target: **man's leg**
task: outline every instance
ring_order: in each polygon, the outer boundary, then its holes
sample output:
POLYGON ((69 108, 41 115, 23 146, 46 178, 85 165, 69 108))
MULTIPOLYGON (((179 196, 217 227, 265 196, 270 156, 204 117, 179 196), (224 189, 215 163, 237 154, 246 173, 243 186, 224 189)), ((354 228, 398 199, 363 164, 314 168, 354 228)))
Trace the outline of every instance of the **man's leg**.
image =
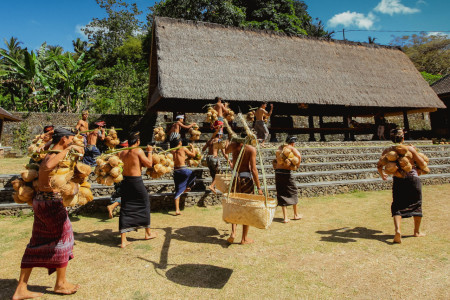
POLYGON ((294 216, 294 220, 298 220, 302 219, 303 216, 302 215, 298 213, 298 206, 296 203, 294 206, 293 204, 294 216))
POLYGON ((27 288, 28 281, 32 270, 32 268, 22 268, 20 274, 18 285, 14 294, 12 298, 14 300, 35 298, 43 296, 43 294, 29 291, 27 288))
POLYGON ((255 241, 249 238, 248 237, 249 225, 243 225, 243 232, 242 236, 241 245, 248 244, 250 244, 254 242, 255 241))
POLYGON ((78 290, 80 286, 69 283, 66 279, 66 271, 67 267, 63 267, 65 268, 57 268, 56 270, 57 276, 54 291, 55 293, 68 295, 73 294, 78 290))
POLYGON ((181 215, 181 212, 179 206, 180 197, 179 197, 175 199, 175 206, 176 210, 175 214, 177 215, 181 215))
POLYGON ((151 228, 145 228, 145 238, 146 240, 153 239, 157 237, 157 233, 152 233, 150 229, 151 228))
POLYGON ((418 216, 414 216, 414 237, 421 237, 425 236, 425 234, 420 232, 420 228, 421 222, 422 217, 418 216))
POLYGON ((127 242, 126 233, 121 233, 121 243, 120 247, 123 248, 124 248, 130 244, 132 243, 128 241, 127 242))
POLYGON ((227 240, 231 245, 233 243, 236 236, 236 232, 237 224, 231 224, 232 226, 232 230, 230 236, 227 240))
POLYGON ((107 206, 107 209, 109 214, 109 218, 113 218, 113 212, 116 207, 119 206, 119 202, 115 202, 112 204, 107 206))
POLYGON ((283 223, 288 223, 290 221, 287 215, 287 210, 286 206, 281 206, 283 214, 283 223))
POLYGON ((401 227, 400 229, 401 221, 402 217, 399 215, 394 215, 393 220, 394 218, 395 234, 394 239, 394 243, 401 243, 401 227))

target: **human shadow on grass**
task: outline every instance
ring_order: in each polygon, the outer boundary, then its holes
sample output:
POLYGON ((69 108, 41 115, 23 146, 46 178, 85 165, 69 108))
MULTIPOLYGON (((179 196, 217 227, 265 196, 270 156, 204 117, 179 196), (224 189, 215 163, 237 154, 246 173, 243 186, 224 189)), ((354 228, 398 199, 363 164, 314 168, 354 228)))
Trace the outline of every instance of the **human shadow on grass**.
POLYGON ((364 227, 356 227, 352 229, 347 227, 343 227, 345 228, 334 229, 326 231, 316 231, 317 234, 327 235, 321 237, 321 241, 341 243, 357 242, 357 239, 368 239, 377 240, 384 243, 388 244, 392 244, 394 243, 387 240, 393 239, 394 235, 381 235, 382 231, 369 229, 364 227))
POLYGON ((173 238, 181 241, 185 241, 195 243, 203 243, 216 244, 221 246, 226 249, 230 244, 224 239, 227 235, 223 234, 221 235, 217 229, 213 227, 197 226, 188 226, 181 228, 177 229, 173 235, 173 238))
POLYGON ((165 231, 165 238, 161 252, 159 262, 154 262, 143 257, 138 256, 138 259, 151 263, 154 267, 157 274, 175 283, 186 286, 199 288, 222 289, 229 280, 234 270, 230 269, 211 265, 201 264, 168 264, 168 256, 171 240, 180 233, 173 235, 171 226, 166 228, 159 228, 165 231), (168 269, 169 265, 174 267, 168 269))
MULTIPOLYGON (((18 284, 18 280, 16 279, 0 279, 0 299, 11 299, 16 289, 18 284)), ((46 286, 32 285, 28 285, 28 289, 33 292, 43 293, 45 297, 45 295, 59 295, 52 290, 51 291, 52 287, 46 286)))

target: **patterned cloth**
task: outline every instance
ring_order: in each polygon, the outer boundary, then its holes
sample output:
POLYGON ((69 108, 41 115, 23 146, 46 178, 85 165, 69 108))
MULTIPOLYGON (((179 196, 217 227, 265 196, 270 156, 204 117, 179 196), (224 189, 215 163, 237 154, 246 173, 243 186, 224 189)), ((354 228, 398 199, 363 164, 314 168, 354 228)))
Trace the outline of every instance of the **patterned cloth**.
POLYGON ((95 166, 96 164, 96 160, 95 158, 101 154, 100 150, 94 145, 88 145, 85 149, 84 157, 82 162, 91 166, 95 166))
POLYGON ((206 158, 207 165, 208 167, 212 178, 214 179, 216 174, 220 173, 219 164, 219 158, 216 156, 212 155, 208 155, 206 158))
POLYGON ((257 134, 257 138, 264 141, 268 138, 269 134, 269 131, 266 124, 263 120, 259 120, 255 121, 254 129, 255 129, 257 134))
POLYGON ((173 175, 175 186, 175 199, 181 196, 188 186, 189 187, 190 187, 194 185, 196 177, 194 173, 190 169, 185 166, 183 166, 183 167, 175 169, 174 170, 173 175))
POLYGON ((298 193, 296 184, 291 171, 283 169, 275 169, 275 182, 277 194, 278 206, 285 206, 294 205, 298 203, 298 193))
POLYGON ((414 216, 418 216, 422 217, 422 185, 419 177, 416 170, 410 171, 405 178, 394 177, 393 180, 393 201, 391 206, 391 210, 392 216, 399 215, 404 218, 408 218, 414 216))
POLYGON ((241 172, 238 177, 235 178, 232 188, 233 191, 235 187, 235 192, 237 193, 254 194, 255 190, 255 186, 250 172, 241 172))
POLYGON ((29 268, 40 267, 47 268, 49 275, 56 271, 56 268, 63 268, 67 266, 69 260, 73 258, 73 252, 74 239, 72 227, 68 214, 63 205, 62 198, 59 193, 45 192, 38 192, 33 200, 34 220, 31 239, 26 249, 22 259, 21 268, 29 268))

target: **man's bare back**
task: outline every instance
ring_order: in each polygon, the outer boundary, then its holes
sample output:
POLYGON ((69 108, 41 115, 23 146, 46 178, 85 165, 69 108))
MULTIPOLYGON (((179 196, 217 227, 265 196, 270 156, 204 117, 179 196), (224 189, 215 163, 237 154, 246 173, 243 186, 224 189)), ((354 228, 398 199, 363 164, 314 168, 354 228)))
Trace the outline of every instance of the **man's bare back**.
MULTIPOLYGON (((173 151, 172 151, 174 162, 174 167, 177 168, 185 166, 185 162, 187 157, 193 157, 195 156, 195 152, 190 150, 186 147, 182 147, 178 149, 173 151)), ((193 149, 193 147, 191 144, 191 149, 193 149)))
POLYGON ((105 132, 104 128, 101 129, 101 133, 99 136, 99 130, 97 129, 89 133, 88 132, 87 139, 87 144, 90 145, 96 145, 97 143, 98 138, 101 138, 99 139, 104 140, 105 136, 105 132))
POLYGON ((139 148, 135 149, 127 150, 120 152, 119 157, 124 163, 123 168, 123 176, 142 176, 142 168, 145 167, 149 168, 152 167, 152 162, 151 157, 152 147, 148 145, 147 150, 149 153, 148 157, 146 157, 144 151, 139 148))

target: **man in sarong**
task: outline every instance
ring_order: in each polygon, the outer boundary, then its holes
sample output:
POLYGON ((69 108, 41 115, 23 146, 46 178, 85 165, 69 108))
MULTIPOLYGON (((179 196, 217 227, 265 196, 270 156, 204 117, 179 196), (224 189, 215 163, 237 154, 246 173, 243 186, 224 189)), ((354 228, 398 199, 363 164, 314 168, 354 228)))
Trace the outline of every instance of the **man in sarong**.
POLYGON ((70 284, 66 279, 66 270, 69 260, 73 258, 73 251, 74 240, 72 228, 67 212, 63 205, 62 198, 59 192, 53 189, 50 185, 50 174, 66 156, 70 149, 74 149, 83 154, 83 148, 75 145, 71 145, 74 135, 71 131, 64 129, 55 129, 53 136, 53 149, 55 152, 48 153, 40 165, 38 181, 38 191, 33 200, 34 220, 31 239, 26 249, 22 259, 20 276, 18 285, 12 299, 23 299, 34 298, 42 296, 43 294, 29 291, 27 287, 28 281, 33 268, 38 267, 47 268, 49 275, 56 271, 56 280, 54 292, 60 294, 73 294, 79 289, 79 285, 70 284))
POLYGON ((271 108, 269 113, 266 110, 267 103, 263 103, 255 112, 255 119, 256 119, 254 127, 256 131, 258 140, 260 141, 261 145, 262 146, 263 146, 269 135, 269 131, 265 122, 264 121, 264 117, 270 117, 273 111, 273 104, 271 104, 271 108))
POLYGON ((181 139, 181 135, 180 132, 181 128, 185 129, 189 129, 196 125, 196 123, 193 123, 189 125, 185 125, 184 122, 184 117, 183 115, 179 115, 176 117, 176 121, 172 126, 168 134, 169 140, 169 142, 173 142, 171 141, 176 140, 181 139))
MULTIPOLYGON (((218 154, 219 152, 219 143, 221 136, 217 133, 220 131, 216 130, 212 137, 207 141, 202 149, 203 152, 208 149, 208 153, 206 157, 206 162, 212 178, 212 183, 208 188, 216 194, 215 185, 215 175, 220 173, 220 167, 218 154)), ((232 165, 226 153, 224 148, 222 147, 221 152, 228 162, 230 166, 232 165)))
POLYGON ((229 112, 229 108, 228 110, 227 104, 223 104, 222 101, 223 100, 221 97, 215 97, 216 103, 214 107, 214 108, 217 112, 217 120, 213 125, 214 129, 219 129, 219 133, 222 134, 223 134, 223 128, 224 116, 226 116, 229 112))
MULTIPOLYGON (((288 223, 290 220, 287 215, 287 206, 293 206, 294 214, 294 220, 300 220, 302 217, 302 215, 298 213, 298 209, 297 205, 298 201, 298 193, 296 183, 293 177, 292 172, 287 166, 283 164, 279 164, 277 162, 275 170, 275 182, 277 194, 277 199, 278 205, 282 207, 283 215, 284 216, 283 223, 288 223)), ((294 136, 288 136, 286 140, 287 146, 281 145, 278 150, 283 150, 284 146, 291 150, 293 154, 301 160, 301 156, 299 152, 295 147, 295 143, 298 139, 294 136)))
MULTIPOLYGON (((414 217, 414 237, 421 237, 426 235, 420 232, 420 226, 423 214, 422 213, 422 185, 415 166, 412 170, 403 177, 394 176, 392 189, 393 195, 393 201, 391 205, 391 211, 394 222, 395 232, 394 243, 401 243, 401 227, 400 227, 402 218, 414 217)), ((419 156, 415 148, 411 145, 407 146, 413 157, 412 158, 408 158, 412 166, 425 164, 423 157, 419 156)), ((393 129, 390 133, 391 140, 395 143, 404 143, 404 131, 401 129, 393 129)), ((379 162, 377 168, 380 175, 383 180, 387 180, 388 175, 383 172, 383 167, 379 162)), ((387 148, 381 155, 385 155, 391 149, 387 148)))
POLYGON ((189 145, 191 150, 188 149, 188 147, 183 147, 181 139, 177 139, 170 142, 170 148, 180 147, 176 150, 172 151, 174 162, 174 170, 173 175, 175 186, 175 216, 182 215, 179 206, 180 196, 184 193, 190 191, 195 182, 196 177, 194 173, 186 166, 185 162, 187 157, 194 157, 196 154, 194 148, 192 144, 189 145))
MULTIPOLYGON (((261 196, 263 193, 260 184, 256 163, 256 155, 257 153, 256 148, 250 145, 246 145, 237 168, 237 173, 234 183, 233 181, 232 191, 236 191, 238 193, 254 194, 255 184, 258 192, 261 196)), ((228 145, 225 152, 232 154, 232 163, 235 167, 241 150, 243 146, 244 148, 243 141, 234 141, 228 145)), ((243 224, 243 230, 241 244, 249 244, 255 241, 249 238, 248 237, 249 225, 243 224)), ((232 231, 230 236, 227 240, 231 245, 234 241, 236 234, 237 224, 232 224, 232 231)))
POLYGON ((101 153, 100 151, 97 147, 97 143, 98 139, 103 140, 105 139, 105 135, 104 122, 97 122, 96 124, 98 127, 94 130, 88 133, 87 136, 87 145, 85 149, 85 154, 83 158, 83 163, 87 164, 91 166, 95 166, 96 164, 96 157, 102 154, 101 153))
MULTIPOLYGON (((146 149, 148 152, 147 157, 141 147, 120 152, 119 157, 123 162, 123 180, 120 187, 121 199, 121 207, 119 221, 119 229, 121 236, 121 242, 120 247, 123 248, 132 243, 127 241, 126 233, 132 231, 136 231, 141 228, 145 228, 145 240, 156 238, 156 233, 150 232, 150 205, 148 193, 143 182, 141 169, 144 167, 148 168, 152 167, 152 147, 148 145, 146 149)), ((128 143, 130 147, 137 147, 140 143, 139 132, 131 132, 128 138, 128 143)))

